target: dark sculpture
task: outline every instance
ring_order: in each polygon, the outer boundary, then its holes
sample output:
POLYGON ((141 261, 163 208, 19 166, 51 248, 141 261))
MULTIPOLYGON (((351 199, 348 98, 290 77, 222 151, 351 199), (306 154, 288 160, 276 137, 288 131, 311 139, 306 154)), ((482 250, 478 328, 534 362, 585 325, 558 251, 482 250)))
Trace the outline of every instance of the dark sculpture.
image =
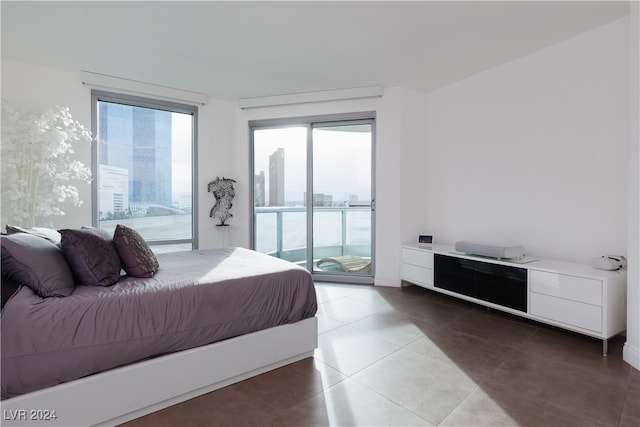
POLYGON ((229 212, 232 206, 232 201, 235 196, 235 190, 233 185, 236 181, 232 179, 215 177, 217 178, 208 184, 208 192, 212 192, 216 200, 215 204, 210 211, 210 217, 219 219, 220 223, 217 226, 227 226, 226 221, 234 215, 229 212))

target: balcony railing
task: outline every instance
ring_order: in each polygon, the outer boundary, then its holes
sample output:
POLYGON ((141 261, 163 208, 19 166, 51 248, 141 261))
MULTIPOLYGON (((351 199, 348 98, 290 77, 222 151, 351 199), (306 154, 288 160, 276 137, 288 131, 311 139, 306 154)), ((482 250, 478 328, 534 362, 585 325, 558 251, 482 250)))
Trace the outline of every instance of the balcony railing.
MULTIPOLYGON (((353 255, 371 259, 371 209, 368 205, 364 207, 313 207, 313 261, 326 257, 348 255, 353 255)), ((302 265, 306 265, 307 229, 307 209, 303 207, 256 207, 254 220, 255 246, 256 250, 302 265)))

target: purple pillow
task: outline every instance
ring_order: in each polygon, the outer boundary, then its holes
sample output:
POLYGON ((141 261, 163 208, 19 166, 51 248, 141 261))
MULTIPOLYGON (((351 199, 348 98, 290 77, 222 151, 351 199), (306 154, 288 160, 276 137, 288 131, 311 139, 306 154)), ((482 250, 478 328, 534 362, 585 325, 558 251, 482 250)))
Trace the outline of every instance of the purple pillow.
POLYGON ((41 297, 61 297, 68 296, 74 291, 74 281, 72 272, 59 247, 47 240, 27 233, 19 233, 0 237, 1 247, 1 258, 2 274, 19 284, 27 286, 41 297))
POLYGON ((3 309, 6 303, 10 300, 12 296, 16 294, 21 287, 21 285, 16 282, 3 274, 1 276, 1 302, 0 309, 3 309))
POLYGON ((127 274, 134 277, 146 278, 151 277, 156 273, 159 267, 159 263, 155 255, 140 234, 134 229, 118 224, 114 232, 113 241, 121 261, 123 267, 127 274))
POLYGON ((94 228, 84 228, 80 229, 66 229, 58 230, 61 234, 61 249, 75 277, 78 284, 93 286, 109 286, 117 282, 120 277, 121 263, 113 242, 110 236, 104 231, 94 228))

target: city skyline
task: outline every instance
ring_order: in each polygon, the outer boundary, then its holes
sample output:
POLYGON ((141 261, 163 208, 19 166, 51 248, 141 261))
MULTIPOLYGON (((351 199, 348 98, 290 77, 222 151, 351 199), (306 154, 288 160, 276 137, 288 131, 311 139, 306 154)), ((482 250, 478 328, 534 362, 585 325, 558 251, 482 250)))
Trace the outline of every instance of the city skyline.
MULTIPOLYGON (((339 205, 371 203, 371 132, 346 130, 347 126, 313 129, 314 141, 314 199, 318 200, 321 194, 326 201, 326 196, 331 196, 331 202, 326 204, 339 205)), ((254 206, 304 206, 307 189, 307 127, 288 127, 290 128, 260 129, 254 131, 254 206), (280 197, 284 196, 284 202, 272 203, 274 196, 271 191, 277 184, 270 170, 281 174, 279 182, 284 182, 283 188, 279 186, 280 197), (284 156, 282 168, 275 168, 274 155, 280 150, 284 156)))
POLYGON ((191 175, 191 140, 192 116, 188 114, 175 113, 140 107, 100 101, 98 119, 100 207, 101 215, 120 215, 128 212, 133 214, 132 207, 139 209, 151 206, 170 208, 190 209, 192 204, 191 175))
MULTIPOLYGON (((307 191, 302 192, 298 197, 291 195, 299 193, 289 193, 289 197, 285 197, 284 180, 285 150, 280 147, 269 156, 269 205, 270 207, 285 206, 307 206, 307 191)), ((317 193, 313 193, 313 206, 357 206, 370 205, 370 201, 361 201, 357 194, 349 194, 348 199, 342 200, 334 200, 334 194, 317 193)), ((259 207, 263 207, 267 206, 265 198, 265 172, 261 170, 258 174, 254 175, 254 206, 259 207)))

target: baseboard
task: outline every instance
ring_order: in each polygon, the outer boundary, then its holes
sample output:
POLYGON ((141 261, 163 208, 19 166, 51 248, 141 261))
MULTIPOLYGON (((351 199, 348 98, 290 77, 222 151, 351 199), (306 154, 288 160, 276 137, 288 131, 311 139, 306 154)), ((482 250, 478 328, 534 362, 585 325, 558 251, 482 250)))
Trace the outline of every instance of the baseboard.
POLYGON ((640 351, 636 348, 632 348, 627 341, 623 347, 623 360, 628 363, 633 367, 638 370, 640 370, 640 351))
POLYGON ((375 283, 374 281, 375 286, 397 287, 401 287, 401 282, 399 278, 400 277, 382 276, 376 275, 375 278, 375 283))

